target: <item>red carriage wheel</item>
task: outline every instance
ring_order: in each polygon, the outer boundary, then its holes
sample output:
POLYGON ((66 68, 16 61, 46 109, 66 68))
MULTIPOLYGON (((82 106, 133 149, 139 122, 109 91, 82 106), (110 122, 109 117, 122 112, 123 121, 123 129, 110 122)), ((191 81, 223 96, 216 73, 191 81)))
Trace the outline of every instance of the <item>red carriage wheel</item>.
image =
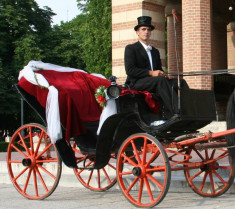
POLYGON ((126 198, 133 204, 138 207, 152 207, 160 203, 164 198, 168 191, 170 183, 171 175, 170 166, 169 162, 168 157, 163 147, 159 141, 154 137, 150 135, 141 133, 132 135, 126 139, 120 147, 117 159, 117 179, 121 190, 126 198), (130 153, 134 153, 131 156, 130 153))
POLYGON ((9 175, 12 182, 14 186, 19 192, 21 194, 27 198, 36 200, 45 198, 51 195, 56 188, 59 182, 61 174, 61 160, 58 154, 54 145, 51 141, 44 127, 38 124, 28 124, 20 127, 13 135, 9 144, 7 154, 7 163, 9 175))
POLYGON ((92 168, 95 162, 95 155, 87 155, 82 154, 78 147, 77 148, 76 143, 74 143, 73 146, 73 151, 74 151, 77 162, 78 169, 74 168, 74 172, 79 181, 83 184, 83 186, 93 191, 104 191, 109 189, 116 184, 116 154, 111 154, 111 157, 109 162, 104 168, 98 169, 90 169, 88 168, 92 168))
POLYGON ((188 161, 192 165, 186 165, 187 169, 185 170, 185 174, 187 181, 195 193, 205 197, 216 197, 225 193, 230 187, 234 181, 234 173, 235 165, 231 162, 233 161, 230 157, 229 153, 227 149, 211 149, 207 150, 199 151, 194 147, 185 152, 193 157, 188 161))

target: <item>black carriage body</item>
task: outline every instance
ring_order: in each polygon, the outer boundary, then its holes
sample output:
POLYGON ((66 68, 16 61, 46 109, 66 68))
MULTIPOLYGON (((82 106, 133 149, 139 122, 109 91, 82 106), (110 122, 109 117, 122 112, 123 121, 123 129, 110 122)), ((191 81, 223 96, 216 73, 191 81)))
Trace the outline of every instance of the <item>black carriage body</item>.
MULTIPOLYGON (((101 129, 99 136, 96 135, 96 131, 98 127, 97 121, 85 124, 88 131, 88 135, 78 136, 81 146, 91 148, 84 154, 95 154, 96 156, 95 169, 99 169, 103 167, 108 163, 111 153, 116 153, 124 140, 132 134, 145 132, 151 134, 160 140, 172 140, 176 137, 182 135, 194 132, 208 124, 212 121, 216 119, 216 115, 215 100, 213 91, 207 90, 201 90, 190 89, 180 91, 180 113, 175 115, 163 124, 158 126, 151 126, 150 123, 162 119, 162 114, 161 110, 158 114, 152 112, 145 101, 145 96, 142 94, 130 94, 122 96, 116 99, 117 114, 113 115, 106 119, 101 129)), ((37 102, 36 98, 30 95, 21 88, 16 85, 17 89, 23 98, 39 115, 46 124, 45 112, 44 108, 37 102)), ((70 160, 74 161, 74 157, 71 150, 63 138, 57 147, 60 155, 63 161, 67 166, 72 167, 74 166, 74 162, 69 162, 70 160)))
POLYGON ((187 90, 181 90, 180 95, 180 113, 175 115, 163 124, 158 126, 151 126, 150 122, 163 119, 161 110, 158 114, 152 113, 145 101, 145 98, 143 94, 132 94, 121 96, 116 100, 117 110, 117 114, 107 119, 103 125, 97 144, 96 168, 101 168, 108 163, 110 152, 115 152, 126 138, 132 134, 144 132, 153 135, 160 141, 165 140, 172 140, 179 136, 191 133, 195 133, 199 129, 207 125, 216 119, 216 112, 214 92, 210 90, 199 90, 191 89, 187 90))

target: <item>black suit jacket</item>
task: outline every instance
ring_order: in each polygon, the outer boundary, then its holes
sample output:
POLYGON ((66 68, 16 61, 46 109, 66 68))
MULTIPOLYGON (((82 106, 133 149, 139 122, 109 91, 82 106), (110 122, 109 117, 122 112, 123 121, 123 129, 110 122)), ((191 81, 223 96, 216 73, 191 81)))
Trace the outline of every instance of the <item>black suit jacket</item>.
MULTIPOLYGON (((138 42, 126 46, 124 56, 125 68, 127 76, 126 84, 130 85, 130 87, 132 87, 138 79, 143 78, 149 76, 149 72, 147 71, 151 70, 151 67, 148 55, 146 51, 140 42, 138 40, 138 42)), ((151 53, 152 57, 152 62, 154 71, 155 70, 162 70, 162 66, 159 52, 156 48, 152 47, 151 53)))

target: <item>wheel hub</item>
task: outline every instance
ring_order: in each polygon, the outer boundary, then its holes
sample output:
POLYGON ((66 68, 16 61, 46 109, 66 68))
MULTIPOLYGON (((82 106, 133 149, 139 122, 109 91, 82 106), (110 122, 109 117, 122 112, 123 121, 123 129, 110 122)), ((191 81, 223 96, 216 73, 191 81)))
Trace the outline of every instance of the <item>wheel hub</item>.
POLYGON ((25 166, 30 166, 32 164, 31 160, 27 158, 26 160, 26 158, 22 160, 22 164, 25 166))
POLYGON ((132 170, 133 175, 136 176, 140 176, 141 174, 141 168, 139 167, 134 167, 132 170))

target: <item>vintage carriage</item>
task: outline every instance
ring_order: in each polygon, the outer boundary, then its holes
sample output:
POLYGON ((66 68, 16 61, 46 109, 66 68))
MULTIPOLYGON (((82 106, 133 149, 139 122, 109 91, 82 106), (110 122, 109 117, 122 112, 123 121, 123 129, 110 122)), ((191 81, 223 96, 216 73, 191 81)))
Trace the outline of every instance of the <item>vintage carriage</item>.
MULTIPOLYGON (((33 84, 23 79, 16 86, 23 99, 39 114, 44 124, 38 124, 32 123, 21 126, 13 135, 9 144, 7 156, 7 163, 10 177, 15 188, 25 197, 31 199, 43 199, 51 195, 58 185, 62 170, 62 161, 73 170, 79 181, 87 188, 94 191, 106 191, 118 182, 121 191, 128 201, 138 207, 152 207, 160 203, 168 192, 171 180, 171 172, 182 170, 189 185, 193 191, 202 196, 209 197, 214 197, 224 194, 234 182, 234 165, 233 140, 235 129, 233 129, 234 103, 232 94, 229 108, 230 121, 228 124, 229 130, 217 133, 211 132, 200 134, 197 130, 212 122, 216 117, 215 99, 213 91, 189 89, 180 91, 180 111, 168 120, 157 126, 151 123, 162 119, 163 107, 160 101, 152 100, 152 95, 147 92, 138 92, 131 90, 127 87, 117 85, 114 78, 110 83, 103 80, 109 100, 105 108, 112 107, 111 109, 104 109, 109 115, 101 115, 103 122, 92 119, 87 121, 76 118, 83 113, 74 112, 72 102, 82 102, 87 97, 92 98, 87 94, 74 100, 68 97, 66 88, 58 92, 66 97, 59 98, 63 103, 66 99, 65 112, 60 108, 61 121, 65 119, 67 123, 61 122, 62 129, 62 137, 57 137, 57 140, 53 140, 50 134, 48 121, 52 123, 45 112, 45 106, 48 90, 41 89, 37 78, 37 83, 33 84), (79 126, 80 134, 77 135, 76 126, 79 126), (99 126, 99 134, 96 133, 99 126), (81 131, 84 127, 85 132, 81 131)), ((39 68, 38 74, 42 74, 50 80, 49 76, 39 68)), ((83 76, 88 74, 76 71, 83 76)), ((70 86, 73 92, 77 90, 70 86)), ((99 117, 101 112, 95 112, 99 117)), ((84 106, 90 106, 86 102, 84 106)), ((95 109, 99 105, 95 104, 95 109)))

